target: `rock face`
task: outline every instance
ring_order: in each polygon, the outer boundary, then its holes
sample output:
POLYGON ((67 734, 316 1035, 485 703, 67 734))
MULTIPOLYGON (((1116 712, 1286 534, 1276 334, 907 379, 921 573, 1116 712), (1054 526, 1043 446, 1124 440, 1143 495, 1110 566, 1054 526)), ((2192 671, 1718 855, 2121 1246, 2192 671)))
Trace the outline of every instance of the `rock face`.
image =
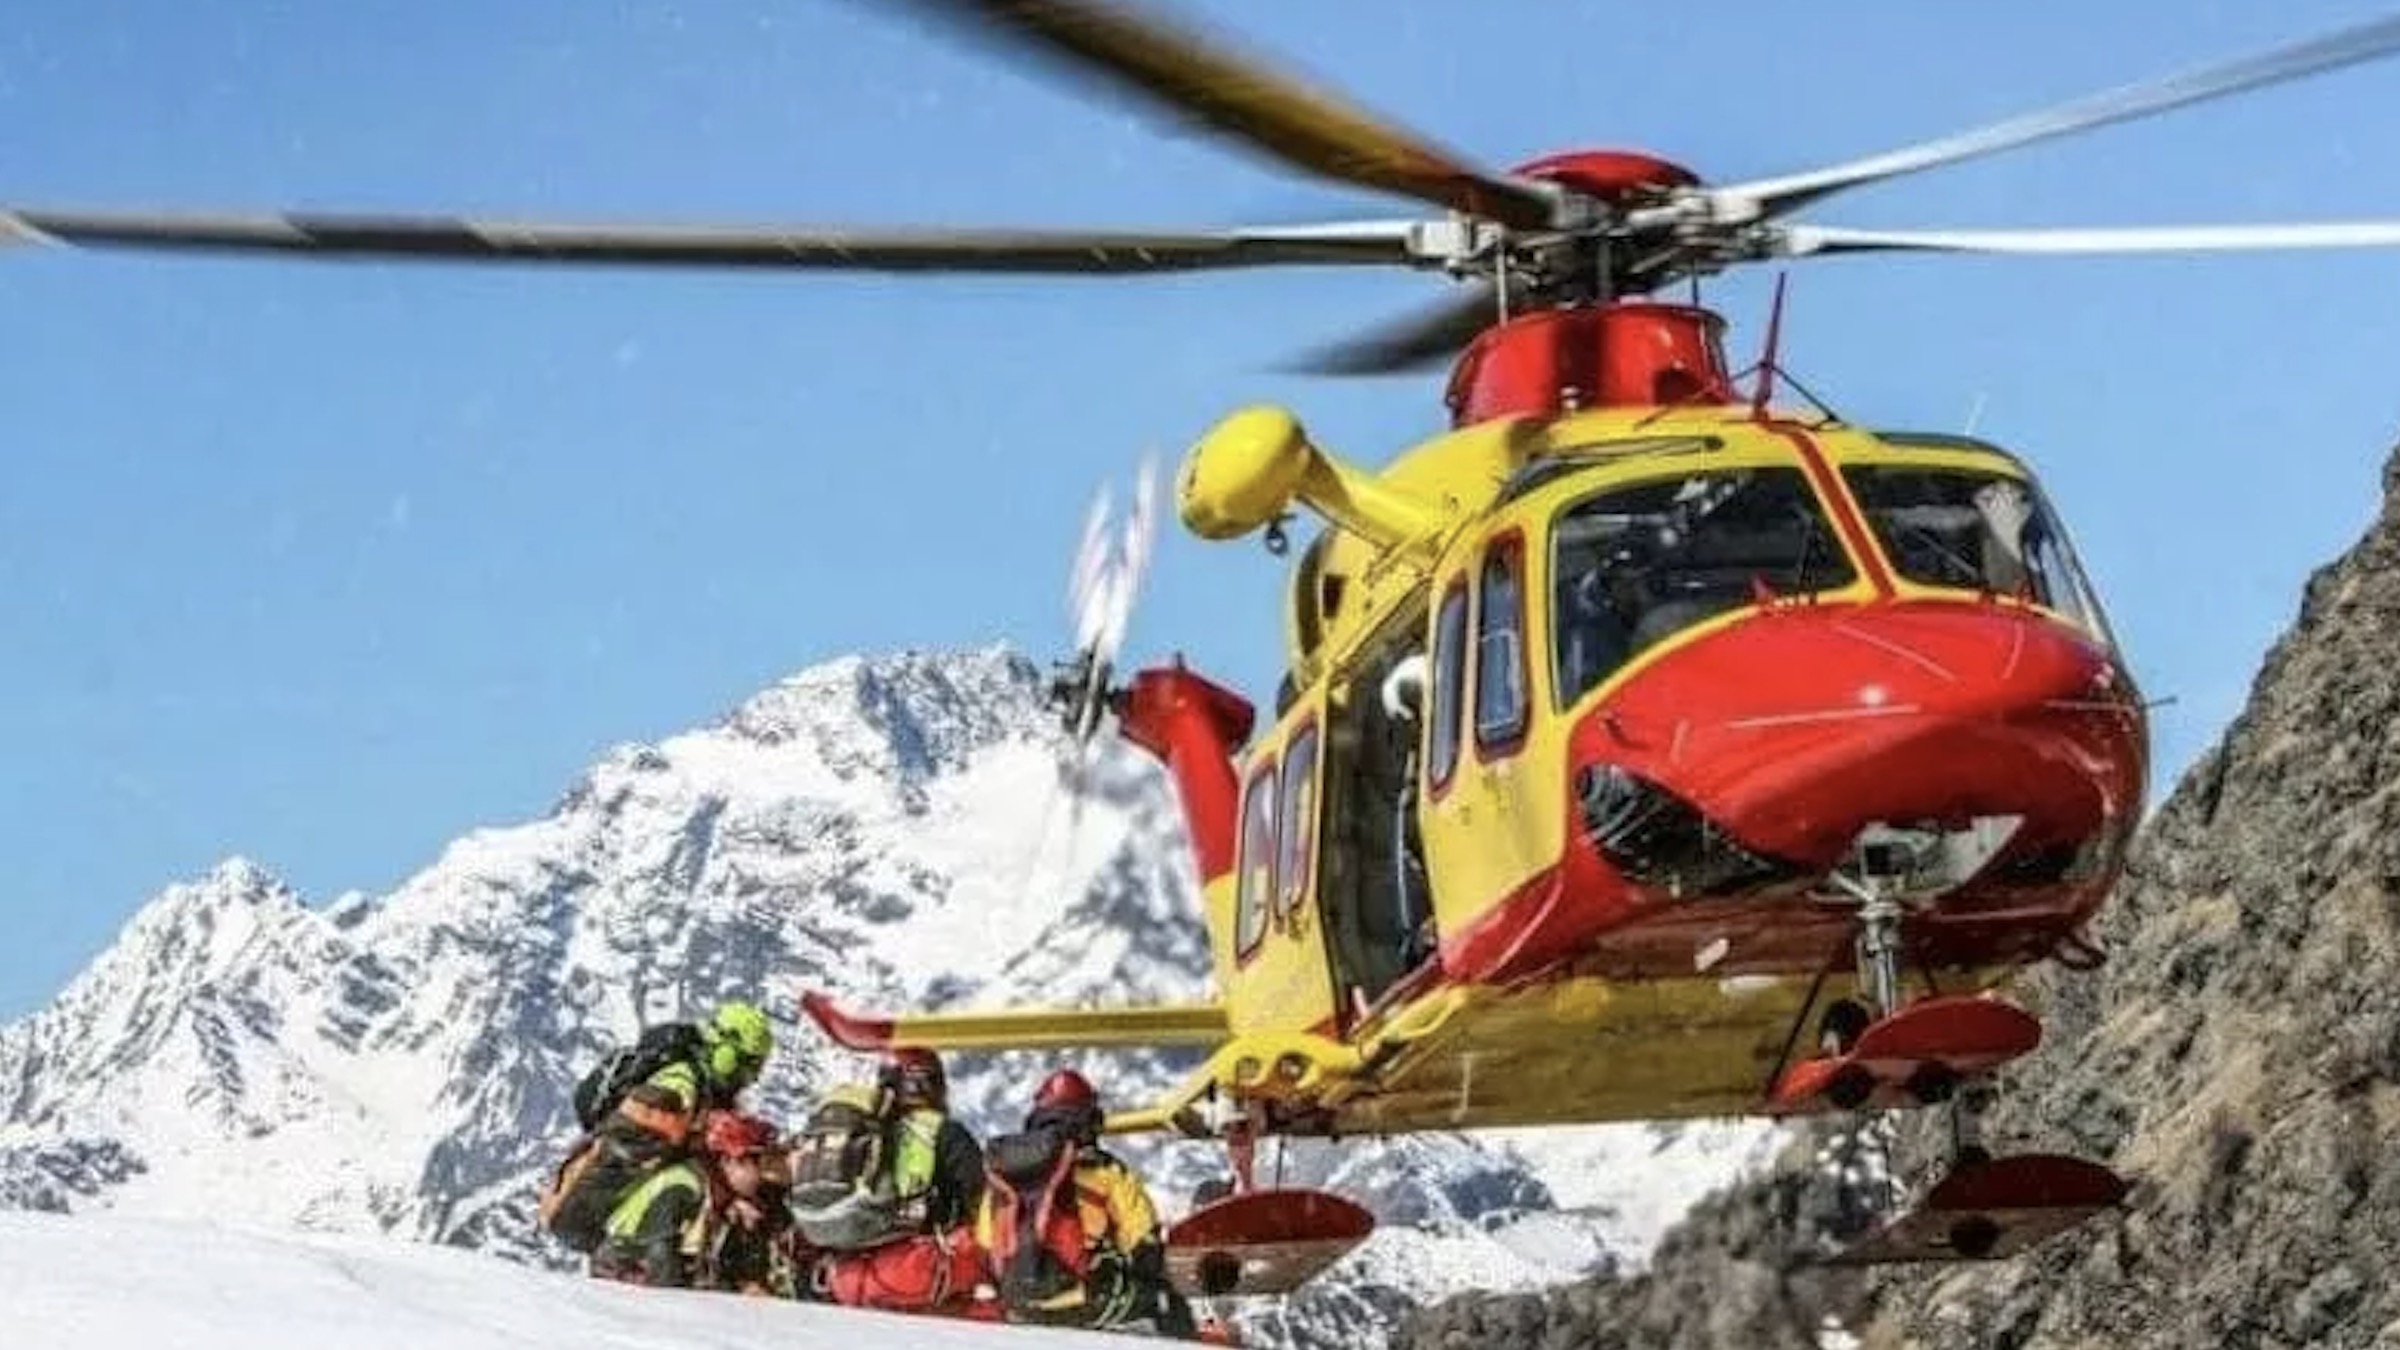
MULTIPOLYGON (((1462 1297, 1416 1315, 1395 1339, 1408 1347, 1482 1344, 1467 1333, 1508 1329, 1507 1344, 1614 1347, 1851 1345, 1969 1350, 2230 1346, 2400 1347, 2400 455, 2386 468, 2384 511, 2351 552, 2310 579, 2294 626, 2263 662, 2247 708, 2143 831, 2125 883, 2096 928, 2111 957, 2101 971, 2081 977, 2046 967, 2027 978, 2022 993, 2045 1012, 2046 1046, 2011 1074, 1988 1127, 2002 1148, 2063 1149, 2104 1161, 2136 1183, 2123 1216, 2104 1218, 2013 1261, 1983 1266, 1898 1268, 1838 1279, 1809 1269, 1801 1258, 1842 1205, 1844 1188, 1799 1147, 1779 1174, 1714 1196, 1660 1246, 1650 1271, 1520 1300, 1462 1297)), ((1922 1143, 1931 1120, 1899 1126, 1908 1144, 1922 1143)), ((1902 1146, 1903 1172, 1926 1151, 1902 1146)))
POLYGON ((1813 1125, 1795 1129, 1776 1165, 1704 1197, 1666 1233, 1646 1261, 1615 1266, 1588 1280, 1559 1288, 1519 1293, 1467 1292, 1402 1316, 1391 1345, 1461 1350, 1488 1345, 1526 1346, 1547 1350, 1675 1350, 1695 1346, 1756 1347, 1760 1350, 1834 1350, 1846 1316, 1860 1304, 1860 1276, 1810 1268, 1807 1257, 1839 1248, 1871 1227, 1870 1197, 1881 1194, 1886 1143, 1876 1131, 1813 1125))
MULTIPOLYGON (((1212 972, 1182 821, 1162 773, 1121 746, 1100 760, 1079 816, 1057 794, 1056 729, 1040 701, 1041 671, 1005 650, 840 660, 791 677, 703 729, 610 752, 540 820, 472 833, 391 894, 310 907, 260 866, 238 859, 157 897, 49 1008, 0 1030, 0 1207, 236 1218, 245 1223, 409 1236, 536 1262, 560 1259, 531 1223, 533 1190, 572 1136, 570 1088, 605 1047, 647 1022, 695 1015, 725 996, 762 1000, 784 1036, 754 1104, 787 1121, 827 1082, 867 1068, 801 1023, 792 1000, 810 987, 864 1008, 1178 1002, 1207 996, 1212 972)), ((1293 1158, 1294 1171, 1368 1200, 1392 1225, 1261 1332, 1292 1345, 1378 1341, 1396 1310, 1461 1287, 1527 1288, 1573 1277, 1653 1240, 1663 1188, 1642 1176, 1646 1132, 1572 1131, 1525 1144, 1437 1135, 1293 1158)), ((953 1058, 954 1106, 981 1133, 1014 1127, 1048 1062, 1029 1056, 953 1058)), ((1130 1143, 1168 1214, 1225 1165, 1215 1149, 1130 1143)), ((1134 1101, 1166 1085, 1192 1058, 1132 1054, 1080 1061, 1115 1098, 1134 1101)), ((1703 1175, 1744 1143, 1730 1136, 1680 1151, 1703 1175)))

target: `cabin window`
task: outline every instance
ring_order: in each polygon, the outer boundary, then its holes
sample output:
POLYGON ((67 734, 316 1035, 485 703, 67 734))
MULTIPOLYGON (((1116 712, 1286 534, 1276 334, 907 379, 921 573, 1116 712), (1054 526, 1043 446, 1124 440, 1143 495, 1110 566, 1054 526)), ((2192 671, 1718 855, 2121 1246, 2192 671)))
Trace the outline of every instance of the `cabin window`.
POLYGON ((1456 767, 1460 749, 1464 680, 1463 650, 1467 631, 1467 596, 1463 578, 1453 582, 1437 610, 1433 648, 1431 714, 1428 725, 1426 759, 1428 784, 1437 791, 1446 786, 1456 767))
POLYGON ((1914 466, 1846 466, 1843 474, 1879 543, 1899 576, 1921 585, 1987 592, 2025 599, 2063 613, 2106 643, 2111 640, 2097 600, 2053 513, 2032 484, 1997 472, 1914 466))
POLYGON ((1479 751, 1507 751, 1523 739, 1527 710, 1523 590, 1523 536, 1512 535, 1490 546, 1479 577, 1476 616, 1475 734, 1479 751))
POLYGON ((1552 533, 1553 675, 1561 708, 1576 700, 1661 640, 1768 595, 1792 597, 1851 585, 1858 573, 1822 505, 1798 468, 1773 466, 1685 474, 1608 488, 1570 504, 1556 517, 1552 533))
POLYGON ((1276 916, 1279 922, 1289 920, 1304 898, 1310 881, 1311 847, 1315 809, 1315 780, 1319 738, 1316 724, 1312 721, 1295 736, 1284 756, 1280 793, 1282 806, 1276 916))
POLYGON ((1250 777, 1245 793, 1235 916, 1236 959, 1246 959, 1255 952, 1267 928, 1267 908, 1275 892, 1277 833, 1277 777, 1275 765, 1271 760, 1250 777))

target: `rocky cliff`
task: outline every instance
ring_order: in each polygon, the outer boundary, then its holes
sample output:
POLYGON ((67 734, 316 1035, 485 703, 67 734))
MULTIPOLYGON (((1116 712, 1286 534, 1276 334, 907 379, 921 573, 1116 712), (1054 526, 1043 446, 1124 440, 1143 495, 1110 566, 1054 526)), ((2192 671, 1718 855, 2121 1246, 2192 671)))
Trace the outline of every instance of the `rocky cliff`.
MULTIPOLYGON (((2125 883, 2096 928, 2111 957, 2090 976, 2043 968, 2024 981, 2023 994, 2046 1012, 2045 1047, 2004 1079, 2006 1095, 1988 1120, 1996 1145, 2076 1151, 2105 1161, 2136 1182, 2125 1209, 2012 1261, 1977 1266, 1890 1268, 1868 1277, 1830 1275, 1807 1258, 1821 1241, 1856 1228, 1862 1176, 1824 1165, 1834 1131, 1816 1130, 1787 1154, 1780 1172, 1715 1195, 1664 1241, 1646 1270, 1540 1295, 1455 1298, 1415 1316, 1395 1338, 1404 1346, 1809 1347, 2041 1350, 2050 1347, 2400 1347, 2400 454, 2386 468, 2384 509, 2357 545, 2309 581, 2296 623, 2264 660, 2245 711, 2173 792, 2141 837, 2125 883)), ((1922 1167, 1927 1119, 1898 1125, 1900 1174, 1922 1167)))

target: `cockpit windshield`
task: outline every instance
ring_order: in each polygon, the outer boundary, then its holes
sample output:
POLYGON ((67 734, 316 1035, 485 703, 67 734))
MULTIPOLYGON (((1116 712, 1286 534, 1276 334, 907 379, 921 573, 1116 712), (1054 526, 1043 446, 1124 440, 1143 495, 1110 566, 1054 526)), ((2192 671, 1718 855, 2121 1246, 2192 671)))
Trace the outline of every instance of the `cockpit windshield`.
POLYGON ((1554 680, 1561 707, 1573 702, 1636 655, 1668 636, 1767 594, 1786 596, 1840 588, 1855 580, 1854 567, 1804 476, 1795 468, 1776 466, 1698 472, 1610 488, 1570 505, 1554 522, 1552 537, 1554 680))
POLYGON ((1902 578, 1921 585, 1979 591, 2022 598, 2060 612, 2106 644, 2112 641, 2095 596, 2055 516, 2031 484, 1997 472, 1912 465, 1852 465, 1842 471, 1881 546, 1902 578))

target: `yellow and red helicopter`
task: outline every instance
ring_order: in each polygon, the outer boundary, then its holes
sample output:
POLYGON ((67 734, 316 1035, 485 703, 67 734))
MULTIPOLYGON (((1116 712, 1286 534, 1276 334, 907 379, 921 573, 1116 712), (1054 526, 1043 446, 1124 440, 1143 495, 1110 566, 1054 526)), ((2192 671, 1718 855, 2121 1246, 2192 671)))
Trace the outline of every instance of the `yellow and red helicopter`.
POLYGON ((1781 293, 1755 368, 1732 370, 1717 313, 1659 295, 1741 263, 1871 252, 2090 253, 2400 245, 2400 221, 2111 229, 1915 231, 1804 225, 1790 215, 1851 188, 2400 52, 2399 18, 1825 168, 1721 186, 1647 153, 1583 150, 1491 172, 1163 17, 1085 0, 909 0, 912 6, 1097 77, 1308 173, 1442 207, 1437 218, 1186 233, 575 225, 347 215, 171 215, 0 208, 0 237, 35 243, 369 257, 900 272, 1136 273, 1279 265, 1407 267, 1472 281, 1465 297, 1316 358, 1326 374, 1394 372, 1449 360, 1448 429, 1370 472, 1325 452, 1284 409, 1243 408, 1199 439, 1173 485, 1182 523, 1211 541, 1264 531, 1277 553, 1296 507, 1325 525, 1293 562, 1284 622, 1288 670, 1270 716, 1176 659, 1116 681, 1116 658, 1148 534, 1139 508, 1120 553, 1096 516, 1080 579, 1086 625, 1057 697, 1077 739, 1115 727, 1166 767, 1186 812, 1218 976, 1214 1000, 1190 1006, 862 1015, 811 991, 802 1006, 832 1039, 856 1050, 1199 1046, 1206 1060, 1162 1100, 1111 1117, 1110 1126, 1225 1141, 1234 1183, 1172 1228, 1176 1278, 1200 1294, 1288 1291, 1367 1236, 1373 1217, 1337 1195, 1256 1186, 1250 1160, 1261 1138, 1949 1105, 1957 1141, 1946 1174, 1846 1260, 2004 1257, 2119 1203, 2126 1183, 2103 1167, 2056 1154, 1991 1157, 1973 1128, 1993 1071, 2036 1047, 2040 1021, 1998 990, 2032 963, 2097 964, 2085 927, 2119 878, 2148 784, 2145 706, 2056 512, 2019 456, 1969 437, 1878 430, 1774 403, 1781 293))

